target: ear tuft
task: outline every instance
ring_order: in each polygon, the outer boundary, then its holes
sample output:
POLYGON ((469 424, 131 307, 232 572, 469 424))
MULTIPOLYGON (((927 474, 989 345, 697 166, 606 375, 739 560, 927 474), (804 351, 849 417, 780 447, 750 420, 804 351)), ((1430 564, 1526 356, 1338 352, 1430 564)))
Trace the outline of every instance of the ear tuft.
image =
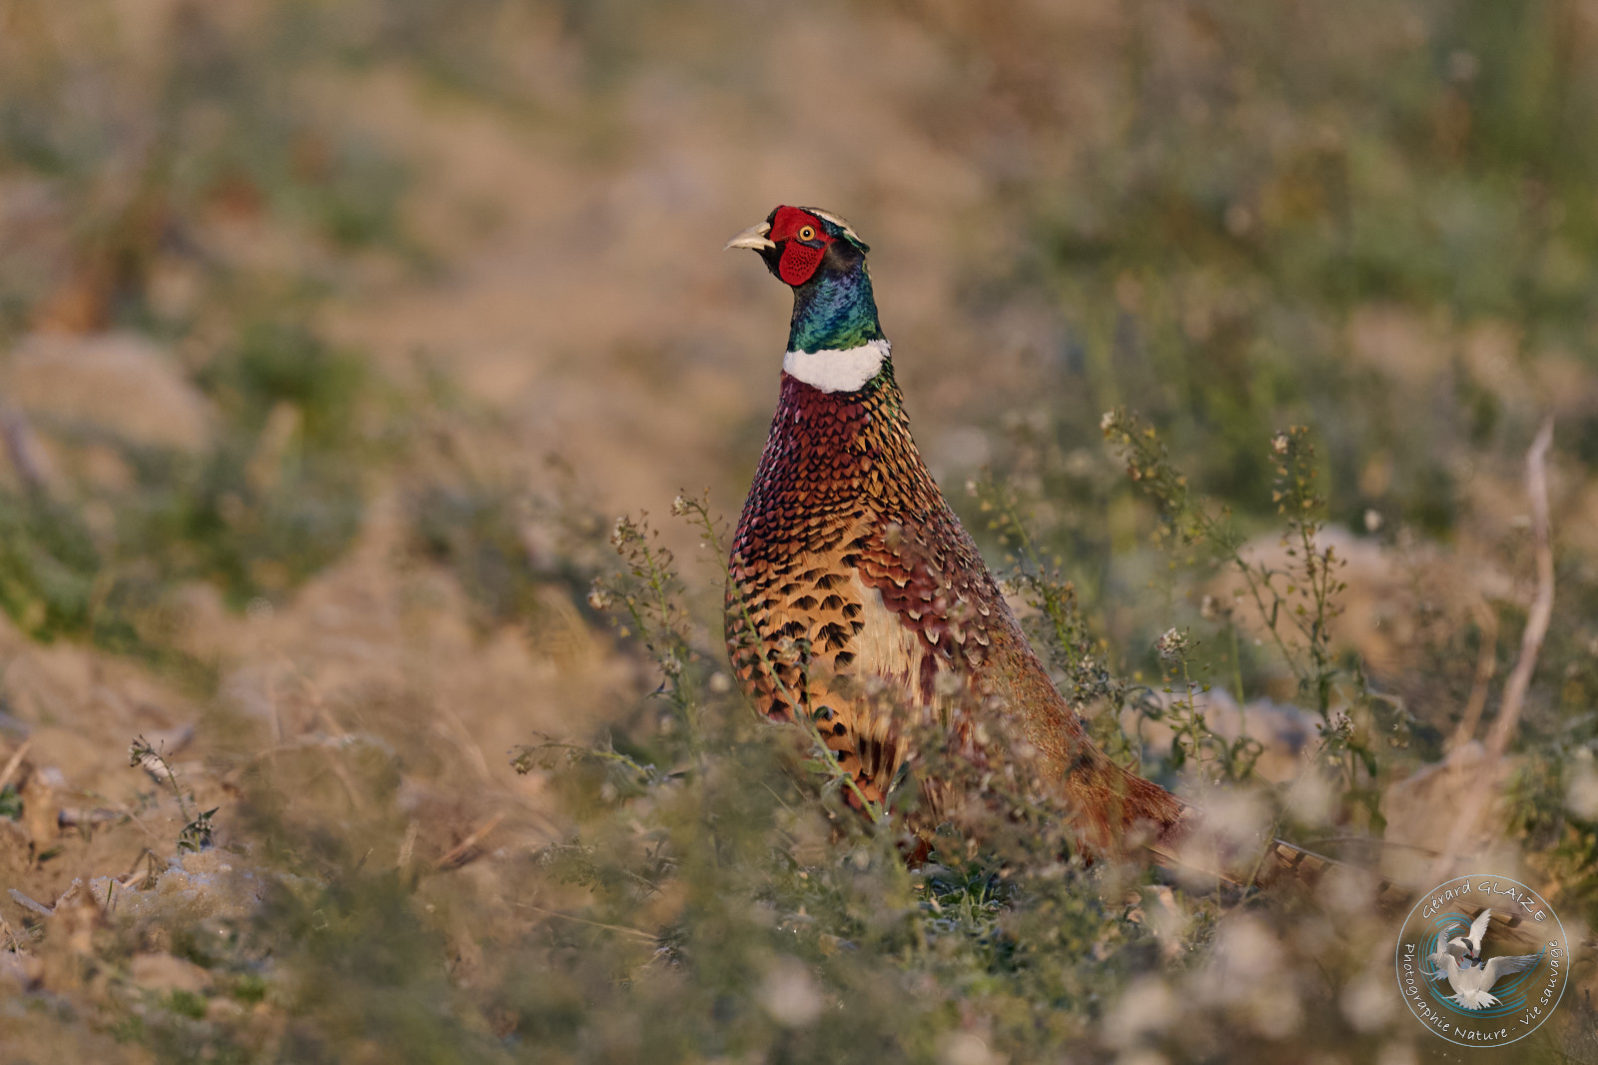
POLYGON ((870 249, 868 244, 856 233, 851 224, 840 216, 822 209, 809 207, 800 208, 813 215, 837 230, 832 235, 843 238, 864 253, 868 253, 870 249))

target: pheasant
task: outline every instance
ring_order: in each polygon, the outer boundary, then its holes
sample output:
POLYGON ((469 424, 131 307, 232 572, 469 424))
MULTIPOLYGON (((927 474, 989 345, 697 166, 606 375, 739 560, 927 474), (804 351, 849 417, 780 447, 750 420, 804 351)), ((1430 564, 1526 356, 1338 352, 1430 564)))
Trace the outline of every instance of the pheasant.
MULTIPOLYGON (((1134 837, 1171 843, 1184 807, 1169 791, 1118 766, 1091 741, 1079 716, 1055 688, 968 534, 936 485, 912 437, 866 267, 867 245, 844 219, 820 209, 782 206, 726 244, 755 251, 795 296, 776 414, 733 540, 726 606, 726 636, 735 674, 758 709, 778 722, 809 717, 853 785, 847 792, 855 806, 889 805, 899 772, 913 756, 910 735, 918 725, 944 724, 956 749, 980 759, 985 715, 997 715, 1036 752, 1038 774, 1057 785, 1070 813, 1072 834, 1089 855, 1119 851, 1134 837)), ((921 826, 935 824, 944 797, 934 782, 923 781, 921 826)))
MULTIPOLYGON (((1280 839, 1259 840, 1264 849, 1246 853, 1167 790, 1117 765, 1093 743, 1077 713, 1054 687, 969 535, 940 492, 912 437, 865 262, 869 247, 845 220, 822 209, 780 206, 725 245, 755 251, 795 296, 776 413, 732 542, 724 626, 731 663, 746 694, 766 716, 781 723, 809 719, 850 781, 850 805, 890 808, 916 732, 943 728, 953 750, 981 764, 992 735, 1018 735, 1035 751, 1037 775, 1059 791, 1073 837, 1086 856, 1132 856, 1141 845, 1163 865, 1241 885, 1289 881, 1311 888, 1340 863, 1280 839)), ((915 853, 922 854, 947 796, 936 781, 922 781, 915 853)), ((1494 930, 1524 944, 1536 940, 1519 916, 1493 915, 1494 930)), ((1374 900, 1385 910, 1400 904, 1406 893, 1384 879, 1374 900)))

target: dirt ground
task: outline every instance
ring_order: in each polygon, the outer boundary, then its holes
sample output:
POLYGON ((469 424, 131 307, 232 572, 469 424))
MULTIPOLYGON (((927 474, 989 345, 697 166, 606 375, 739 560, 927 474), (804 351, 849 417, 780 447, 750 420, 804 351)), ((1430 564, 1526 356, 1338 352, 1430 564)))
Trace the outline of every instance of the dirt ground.
MULTIPOLYGON (((73 921, 94 929, 120 906, 207 918, 251 905, 252 830, 240 820, 264 782, 284 795, 278 823, 313 830, 317 820, 370 826, 372 861, 475 882, 470 898, 513 897, 517 865, 563 828, 542 776, 515 773, 510 751, 538 734, 581 735, 636 708, 654 679, 547 566, 530 617, 488 620, 450 569, 412 549, 410 501, 419 481, 462 471, 521 500, 575 493, 592 513, 658 515, 666 541, 712 591, 716 566, 688 527, 665 519, 678 492, 706 489, 715 510, 736 513, 765 433, 786 334, 788 296, 749 255, 722 253, 722 242, 781 203, 815 204, 847 215, 871 244, 875 289, 921 445, 940 480, 956 487, 994 457, 994 428, 1008 411, 1036 409, 1038 380, 1053 381, 1071 332, 1036 283, 993 296, 985 279, 1027 273, 1035 212, 1010 198, 1014 169, 1061 174, 1113 139, 1125 116, 1115 94, 1117 55, 1133 30, 1117 4, 1025 5, 1027 16, 990 23, 948 5, 671 5, 673 15, 639 11, 652 52, 618 87, 605 91, 556 4, 500 15, 525 93, 512 103, 462 92, 411 61, 315 66, 293 83, 298 103, 330 128, 360 131, 404 164, 400 224, 426 264, 382 250, 346 256, 314 310, 316 329, 364 359, 385 417, 404 427, 405 457, 375 463, 361 483, 367 501, 352 546, 289 593, 230 604, 213 583, 197 580, 167 590, 167 641, 215 674, 210 686, 76 638, 37 642, 0 614, 0 787, 15 786, 26 816, 0 822, 0 936, 18 937, 43 917, 50 948, 0 957, 0 997, 29 987, 60 1007, 57 1021, 0 1006, 0 1031, 27 1032, 34 1060, 154 1060, 70 1022, 74 1002, 91 1011, 106 982, 163 991, 206 986, 163 942, 148 943, 127 970, 83 981, 73 921), (184 825, 214 807, 215 847, 197 855, 176 849, 184 825), (1009 34, 1039 34, 1036 64, 990 65, 1009 34), (160 755, 130 766, 129 745, 141 737, 160 755), (393 800, 375 808, 368 768, 393 800)), ((128 465, 80 431, 94 425, 123 440, 197 453, 220 433, 222 414, 190 378, 205 330, 174 340, 115 321, 83 327, 43 312, 0 356, 0 408, 20 412, 57 492, 127 484, 128 465)), ((1394 673, 1414 658, 1416 603, 1452 588, 1459 617, 1490 599, 1529 600, 1527 579, 1482 561, 1526 516, 1518 471, 1483 470, 1466 491, 1477 522, 1448 544, 1401 549, 1352 542, 1354 599, 1338 639, 1394 673)), ((1422 391, 1460 356, 1525 409, 1552 398, 1578 414, 1594 404, 1591 378, 1576 357, 1555 353, 1532 375, 1502 373, 1504 337, 1427 320, 1379 304, 1352 318, 1350 350, 1403 388, 1422 391)), ((201 217, 202 242, 231 263, 287 278, 328 272, 329 251, 262 213, 217 208, 201 217)), ((145 5, 106 4, 99 27, 135 74, 167 64, 174 39, 145 5)), ((1590 559, 1598 488, 1569 461, 1554 476, 1562 541, 1590 559)), ((198 284, 194 262, 161 251, 149 270, 157 296, 181 307, 198 284)), ((1435 774, 1389 800, 1447 812, 1461 783, 1435 774)), ((1211 41, 1198 29, 1159 42, 1173 69, 1204 64, 1211 41)), ((0 232, 21 233, 28 180, 0 177, 0 232)), ((1304 739, 1288 720, 1270 752, 1287 776, 1304 739)), ((1436 819, 1415 819, 1393 837, 1417 846, 1440 832, 1436 819)), ((555 532, 527 523, 528 554, 555 557, 555 532)), ((273 5, 242 5, 240 34, 273 5)), ((14 461, 0 476, 13 489, 28 478, 14 461)))
MULTIPOLYGON (((960 80, 932 40, 896 19, 844 10, 780 14, 754 38, 708 22, 674 27, 701 48, 758 46, 739 66, 760 88, 734 99, 666 67, 603 102, 583 101, 580 76, 557 22, 535 14, 516 39, 545 82, 540 119, 444 93, 401 65, 316 75, 297 88, 330 124, 356 126, 402 158, 414 177, 402 201, 403 224, 435 263, 428 271, 401 269, 380 255, 361 262, 317 312, 327 335, 364 354, 383 386, 397 390, 404 420, 433 429, 470 465, 527 496, 550 491, 545 456, 557 455, 597 511, 665 514, 678 491, 710 485, 715 506, 734 512, 757 454, 785 340, 786 296, 749 257, 722 254, 725 239, 785 200, 849 209, 878 247, 877 286, 929 453, 940 466, 965 470, 982 457, 975 422, 1024 388, 1031 348, 1024 321, 994 338, 954 311, 960 250, 993 214, 980 179, 937 121, 905 121, 939 80, 960 80), (785 93, 782 55, 812 53, 811 92, 785 93), (431 405, 422 378, 439 372, 455 395, 450 410, 431 405), (838 149, 865 165, 838 166, 838 149)), ((411 470, 391 468, 375 476, 355 546, 283 601, 231 608, 204 582, 175 590, 171 644, 217 670, 213 696, 135 660, 66 639, 40 645, 0 618, 4 702, 0 764, 29 811, 21 822, 2 822, 0 918, 16 930, 80 884, 139 883, 165 872, 186 819, 213 806, 222 849, 238 843, 232 822, 241 779, 262 769, 336 820, 363 801, 354 782, 330 798, 325 777, 346 772, 334 751, 374 744, 395 759, 409 835, 373 843, 423 865, 527 853, 553 836, 552 813, 536 778, 516 775, 508 751, 537 733, 576 734, 640 696, 635 664, 613 652, 613 636, 553 588, 535 622, 484 626, 449 574, 405 551, 401 494, 411 470), (163 755, 186 798, 178 800, 164 768, 129 767, 128 745, 141 736, 163 755)), ((49 323, 15 343, 3 366, 4 396, 26 419, 48 470, 116 485, 128 477, 114 456, 51 429, 95 424, 125 440, 198 450, 217 429, 217 413, 186 379, 180 353, 129 332, 64 330, 49 323)), ((292 272, 320 256, 261 217, 219 210, 206 220, 205 239, 238 260, 292 272)), ((113 16, 118 51, 153 69, 172 43, 131 10, 113 16)), ((184 300, 193 266, 179 259, 153 268, 170 300, 184 300)), ((696 547, 688 531, 666 523, 665 535, 691 558, 696 547)))

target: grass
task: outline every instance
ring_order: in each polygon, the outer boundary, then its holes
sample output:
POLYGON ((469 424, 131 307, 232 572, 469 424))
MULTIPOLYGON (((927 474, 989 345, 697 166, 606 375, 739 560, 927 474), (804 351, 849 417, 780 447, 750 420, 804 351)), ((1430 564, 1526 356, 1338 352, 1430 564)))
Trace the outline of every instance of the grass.
MULTIPOLYGON (((927 763, 973 796, 922 867, 907 868, 891 821, 859 818, 815 734, 758 723, 730 679, 719 621, 725 523, 706 497, 680 496, 670 525, 600 514, 590 469, 528 470, 518 425, 458 398, 446 364, 420 385, 335 335, 322 313, 342 292, 441 264, 409 232, 413 173, 388 143, 307 102, 344 74, 397 70, 528 137, 571 137, 586 165, 629 165, 626 151, 588 152, 633 122, 636 67, 672 72, 645 85, 650 101, 729 91, 750 58, 720 60, 723 8, 681 4, 678 66, 622 4, 568 5, 551 15, 582 103, 567 114, 516 56, 530 14, 487 1, 460 12, 412 1, 350 5, 263 4, 248 26, 184 5, 160 55, 141 66, 98 7, 67 50, 43 7, 22 6, 0 33, 0 180, 43 191, 41 222, 0 265, 0 340, 41 329, 134 331, 160 344, 166 368, 213 416, 195 448, 152 447, 93 425, 33 416, 26 428, 65 462, 47 484, 0 484, 0 608, 27 641, 136 659, 201 701, 215 744, 189 761, 144 743, 164 776, 137 804, 43 790, 31 764, 0 784, 1 849, 54 807, 107 817, 64 843, 73 860, 119 832, 148 851, 115 871, 125 901, 91 921, 8 908, 7 957, 39 970, 0 1011, 0 1039, 46 1061, 55 1037, 135 1060, 231 1062, 998 1061, 1414 1061, 1436 1048, 1375 1003, 1392 974, 1369 960, 1392 929, 1355 888, 1310 899, 1173 887, 1161 873, 1073 859, 1060 812, 1011 765, 974 773, 927 743, 927 763), (178 639, 180 592, 214 588, 230 625, 335 572, 375 526, 413 608, 394 616, 485 674, 512 648, 536 647, 559 674, 595 658, 611 686, 597 712, 568 686, 534 708, 511 682, 484 695, 421 654, 324 698, 317 670, 293 661, 268 716, 240 697, 250 671, 200 659, 178 639), (510 752, 475 737, 469 697, 525 724, 510 752), (192 963, 194 986, 145 986, 133 974, 150 954, 192 963), (266 234, 282 238, 278 258, 250 254, 266 234), (468 606, 462 637, 443 586, 468 606), (83 475, 104 454, 123 476, 83 475)), ((981 425, 990 465, 952 498, 1025 613, 1028 632, 1106 750, 1163 782, 1199 787, 1246 819, 1370 857, 1394 834, 1394 785, 1439 762, 1478 687, 1489 724, 1527 622, 1521 586, 1534 568, 1519 466, 1533 426, 1557 407, 1555 612, 1512 747, 1506 826, 1570 923, 1598 923, 1597 575, 1579 523, 1598 432, 1593 396, 1549 368, 1592 370, 1598 155, 1583 131, 1598 89, 1566 4, 1460 3, 1338 9, 1132 5, 1119 58, 1093 76, 1113 120, 1081 129, 1082 151, 1055 157, 1072 63, 1009 80, 1057 31, 1019 6, 949 40, 933 9, 901 4, 904 32, 998 77, 984 110, 932 93, 900 118, 931 112, 954 145, 969 122, 1035 149, 1035 170, 977 171, 998 204, 986 221, 1031 234, 1007 267, 961 279, 962 317, 1018 303, 1043 308, 1064 339, 1014 416, 981 425), (1290 713, 1311 725, 1300 775, 1325 785, 1319 808, 1262 771, 1274 749, 1257 735, 1226 733, 1209 708, 1224 691, 1249 714, 1290 713), (1426 567, 1498 580, 1466 610, 1426 567)), ((1590 1010, 1573 998, 1520 1061, 1583 1060, 1590 1010)), ((316 640, 391 619, 358 578, 355 594, 321 603, 316 640)), ((0 666, 0 727, 39 691, 0 666)), ((94 656, 96 685, 125 676, 94 656)))
POLYGON ((0 524, 6 533, 0 553, 0 606, 22 630, 39 639, 74 637, 180 667, 163 644, 168 594, 182 581, 214 581, 236 607, 260 596, 280 596, 339 556, 357 532, 362 512, 362 439, 356 402, 364 364, 297 327, 260 323, 246 327, 236 343, 220 352, 196 383, 220 413, 224 429, 197 452, 130 442, 82 426, 62 425, 51 435, 68 447, 111 447, 129 471, 124 483, 113 488, 82 486, 0 490, 0 524), (84 516, 94 508, 110 516, 95 529, 84 516))
MULTIPOLYGON (((263 907, 194 958, 214 972, 239 974, 204 996, 174 994, 154 1011, 141 1007, 117 1030, 177 1058, 346 1060, 353 1046, 416 1061, 578 1060, 643 1054, 664 1061, 757 1055, 784 1060, 940 1060, 993 1047, 1024 1061, 1068 1045, 1087 1058, 1112 1057, 1123 1038, 1171 1052, 1219 1046, 1247 1060, 1274 1060, 1288 1039, 1332 1040, 1374 1055, 1382 1036, 1304 1008, 1360 976, 1359 950, 1327 953, 1318 972, 1300 972, 1272 992, 1275 1013, 1252 1018, 1246 998, 1174 1003, 1209 983, 1236 943, 1213 937, 1247 919, 1288 943, 1305 934, 1292 907, 1225 895, 1172 894, 1141 870, 1071 862, 1060 811, 999 764, 965 781, 979 809, 944 834, 927 866, 906 869, 893 836, 853 814, 814 738, 756 723, 727 682, 717 638, 698 627, 682 598, 689 587, 645 520, 619 522, 612 539, 621 561, 591 595, 654 670, 659 686, 595 743, 542 739, 516 753, 516 770, 544 778, 571 820, 556 843, 510 860, 514 885, 494 879, 495 902, 357 842, 400 837, 397 781, 385 759, 344 759, 365 806, 355 833, 301 821, 269 775, 245 787, 241 809, 255 847, 267 847, 263 907), (283 1022, 265 1032, 249 1017, 205 1007, 238 986, 283 1022), (1133 987, 1166 1003, 1172 1014, 1142 1018, 1132 1038, 1115 1006, 1133 987), (447 961, 480 936, 495 944, 468 980, 447 961), (502 911, 490 924, 471 917, 475 905, 502 911), (1297 1018, 1283 1031, 1269 1019, 1297 1018)), ((1309 579, 1303 602, 1264 574, 1263 594, 1281 599, 1274 630, 1283 659, 1305 670, 1298 696, 1311 711, 1336 683, 1315 678, 1316 615, 1336 609, 1337 581, 1309 579)), ((1337 807, 1357 810, 1373 776, 1395 771, 1389 751, 1354 748, 1355 738, 1328 712, 1317 756, 1338 772, 1337 807)), ((1167 710, 1188 717, 1175 749, 1245 790, 1260 792, 1246 748, 1215 747, 1199 710, 1167 710)), ((1050 576, 1022 571, 1019 578, 1055 616, 1038 635, 1064 634, 1061 661, 1105 655, 1050 576)), ((1153 436, 1136 434, 1147 447, 1132 464, 1140 482, 1180 485, 1153 436)), ((1147 713, 1145 690, 1099 666, 1098 697, 1147 713)), ((1289 527, 1318 561, 1317 518, 1293 507, 1289 527)), ((717 525, 702 503, 684 499, 678 510, 712 536, 717 525)), ((1187 650, 1167 646, 1167 662, 1187 673, 1187 650)), ((927 771, 970 774, 931 755, 927 771)), ((1121 733, 1119 750, 1141 750, 1121 733)))

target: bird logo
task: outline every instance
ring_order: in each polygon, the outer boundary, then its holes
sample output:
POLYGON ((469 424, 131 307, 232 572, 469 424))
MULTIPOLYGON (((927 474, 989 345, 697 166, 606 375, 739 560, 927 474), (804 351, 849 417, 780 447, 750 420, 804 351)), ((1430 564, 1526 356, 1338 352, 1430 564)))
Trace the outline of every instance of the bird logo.
POLYGON ((1450 1000, 1466 1009, 1477 1010, 1498 1005, 1500 1000, 1490 991, 1500 978, 1534 969, 1542 959, 1543 954, 1505 955, 1486 959, 1482 957, 1483 943, 1491 921, 1492 909, 1483 910, 1471 923, 1467 935, 1448 937, 1448 930, 1439 935, 1436 949, 1428 959, 1433 967, 1431 974, 1433 980, 1446 980, 1455 993, 1450 1000))
POLYGON ((1447 880, 1419 896, 1400 930, 1394 956, 1398 988, 1412 1016, 1435 1036, 1461 1046, 1508 1045, 1528 1036, 1557 1010, 1570 977, 1570 944, 1556 911, 1535 888, 1499 874, 1472 873, 1447 880))

